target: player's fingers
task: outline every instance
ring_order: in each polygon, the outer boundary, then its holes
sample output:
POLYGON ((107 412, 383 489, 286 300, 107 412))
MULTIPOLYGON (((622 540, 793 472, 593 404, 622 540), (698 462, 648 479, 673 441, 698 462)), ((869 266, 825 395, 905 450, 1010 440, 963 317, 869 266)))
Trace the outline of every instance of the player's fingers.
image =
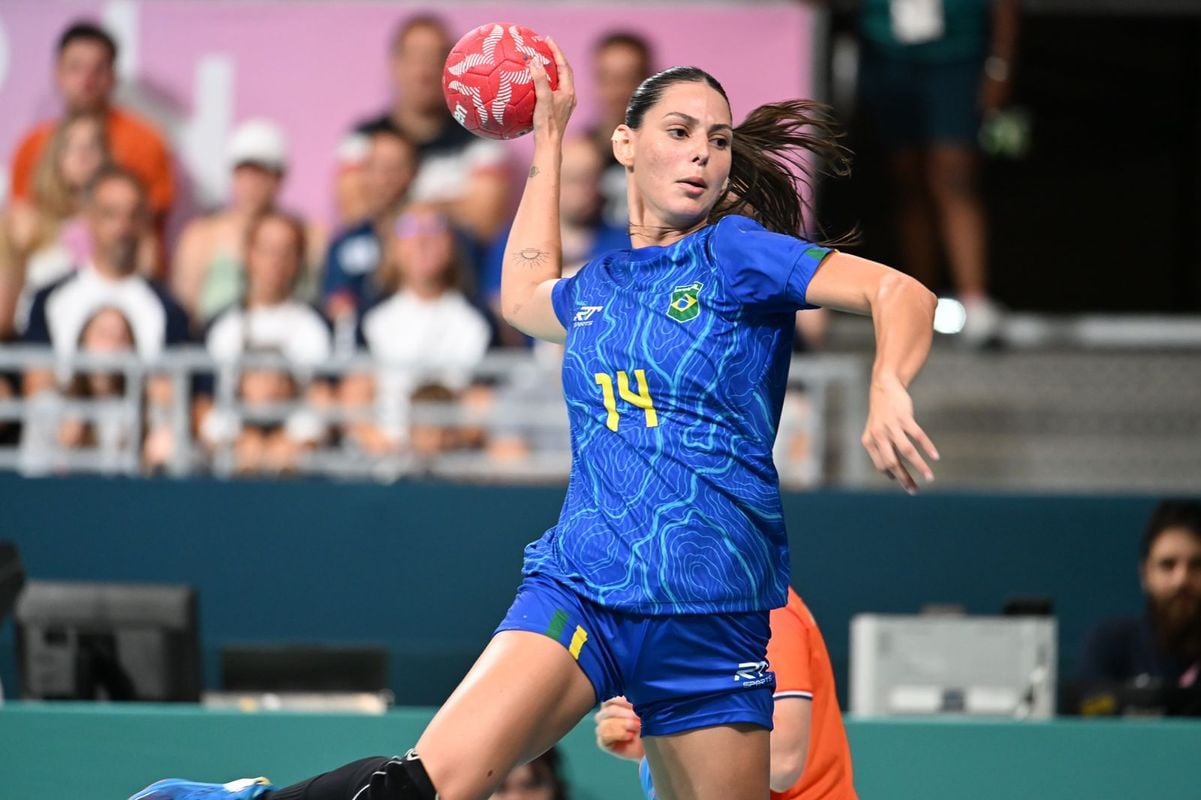
POLYGON ((527 67, 529 70, 537 93, 540 99, 545 92, 549 92, 549 82, 546 71, 544 66, 538 58, 530 58, 527 62, 527 67))
POLYGON ((905 427, 906 432, 924 451, 931 459, 936 461, 940 460, 940 455, 937 449, 931 440, 920 426, 915 421, 911 420, 905 427))
POLYGON ((889 438, 887 429, 873 427, 865 431, 862 441, 877 470, 900 483, 908 492, 913 493, 916 488, 911 478, 903 467, 895 448, 889 438))
POLYGON ((552 51, 558 74, 559 90, 574 94, 574 77, 573 72, 566 58, 557 44, 550 36, 545 38, 545 42, 552 51))
POLYGON ((935 480, 933 472, 909 439, 905 431, 898 427, 892 432, 894 446, 900 457, 909 463, 927 482, 935 480))
POLYGON ((880 459, 875 442, 866 432, 861 439, 861 443, 870 458, 875 469, 881 472, 886 472, 881 459, 880 459))
POLYGON ((896 448, 888 443, 884 448, 884 460, 889 474, 910 494, 916 494, 918 490, 918 485, 904 465, 896 448))

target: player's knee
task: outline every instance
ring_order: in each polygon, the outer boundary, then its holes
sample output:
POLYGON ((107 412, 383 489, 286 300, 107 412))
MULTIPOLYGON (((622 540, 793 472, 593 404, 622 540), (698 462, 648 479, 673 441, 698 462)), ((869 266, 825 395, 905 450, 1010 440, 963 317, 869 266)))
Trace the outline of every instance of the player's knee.
POLYGON ((414 751, 411 750, 403 756, 391 758, 375 771, 370 780, 369 789, 369 800, 437 800, 437 793, 420 759, 414 751))

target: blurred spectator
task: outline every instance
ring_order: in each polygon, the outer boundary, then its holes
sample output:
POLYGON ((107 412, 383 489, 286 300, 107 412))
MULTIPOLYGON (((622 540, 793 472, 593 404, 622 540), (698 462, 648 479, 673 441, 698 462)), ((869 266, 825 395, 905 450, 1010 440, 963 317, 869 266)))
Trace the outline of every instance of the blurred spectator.
POLYGON ((1201 502, 1165 499, 1153 512, 1141 541, 1139 577, 1147 602, 1143 615, 1103 621, 1087 639, 1080 659, 1078 677, 1082 684, 1131 683, 1141 686, 1201 687, 1201 552, 1201 502))
POLYGON ((470 389, 471 412, 485 421, 484 448, 489 461, 511 473, 554 476, 566 474, 571 460, 570 440, 566 405, 562 402, 561 379, 563 346, 536 340, 533 349, 533 358, 528 362, 517 364, 506 376, 506 381, 495 387, 475 386, 470 389))
POLYGON ((333 349, 329 326, 319 312, 293 298, 294 285, 300 277, 305 255, 305 228, 302 220, 280 211, 270 211, 252 220, 247 233, 247 284, 243 302, 218 315, 206 338, 206 349, 218 364, 230 364, 246 357, 277 356, 287 364, 283 367, 250 363, 239 370, 233 404, 221 403, 202 413, 201 438, 211 448, 233 445, 236 471, 245 473, 262 472, 280 473, 294 470, 303 451, 319 444, 327 433, 317 410, 329 404, 330 390, 323 382, 310 380, 312 371, 329 358, 333 349), (310 406, 286 411, 301 401, 310 406))
POLYGON ((417 15, 404 20, 398 27, 391 44, 391 78, 395 95, 392 108, 383 114, 359 123, 341 149, 342 168, 338 180, 337 197, 341 220, 349 222, 370 214, 370 202, 363 184, 362 160, 367 156, 367 137, 382 130, 398 133, 418 147, 419 167, 411 195, 413 201, 437 205, 458 227, 480 243, 490 243, 501 230, 507 218, 509 196, 504 151, 499 143, 476 137, 454 121, 446 106, 442 89, 442 77, 446 58, 453 42, 443 22, 432 15, 417 15))
MULTIPOLYGON (((128 169, 141 180, 148 193, 149 206, 159 224, 163 221, 172 203, 174 190, 169 153, 163 138, 152 125, 127 111, 111 104, 111 98, 115 85, 114 67, 117 54, 116 42, 107 32, 93 23, 80 21, 73 24, 59 37, 55 67, 55 82, 66 116, 89 113, 102 115, 106 122, 107 136, 115 161, 128 169)), ((11 197, 27 201, 32 197, 35 169, 57 123, 52 120, 40 123, 22 139, 11 159, 11 197)))
MULTIPOLYGON (((171 276, 173 292, 195 323, 201 324, 237 302, 243 294, 245 249, 248 229, 254 219, 276 209, 287 168, 287 150, 285 136, 272 121, 253 118, 240 125, 229 139, 227 157, 232 173, 228 205, 208 216, 191 221, 183 230, 175 255, 171 276)), ((322 254, 321 232, 310 225, 306 233, 310 253, 322 254)), ((318 270, 314 258, 305 273, 305 277, 318 270)))
POLYGON ((386 242, 390 239, 393 226, 409 192, 416 169, 416 150, 408 140, 394 131, 380 130, 369 135, 367 155, 361 170, 365 210, 361 220, 340 233, 330 244, 325 262, 323 278, 323 302, 325 311, 340 329, 353 331, 357 315, 380 296, 379 269, 385 259, 386 242))
MULTIPOLYGON (((23 472, 32 473, 69 469, 72 463, 67 454, 71 451, 93 454, 92 467, 102 472, 116 472, 128 468, 130 455, 136 461, 138 452, 142 452, 141 463, 151 470, 163 467, 173 450, 171 429, 164 414, 154 414, 147 427, 146 447, 127 399, 127 377, 123 371, 78 369, 60 393, 43 392, 33 399, 21 442, 21 463, 23 472), (88 415, 81 415, 70 405, 84 400, 91 401, 88 415)), ((130 322, 118 308, 104 307, 95 312, 83 327, 78 344, 79 353, 97 356, 133 355, 135 349, 134 332, 130 322)))
POLYGON ((561 757, 557 748, 553 747, 529 762, 513 768, 505 778, 492 796, 490 800, 569 800, 570 796, 569 790, 561 771, 561 757))
POLYGON ((940 245, 950 269, 952 287, 968 311, 963 335, 971 343, 984 343, 995 335, 1001 310, 989 299, 987 275, 987 220, 980 192, 978 139, 983 115, 995 114, 1008 102, 1019 18, 1018 0, 943 0, 939 2, 894 2, 890 0, 862 0, 860 23, 862 54, 859 78, 863 108, 889 154, 902 267, 937 292, 940 245))
MULTIPOLYGON (((56 126, 34 172, 32 195, 29 200, 16 199, 2 220, 6 230, 4 253, 0 253, 3 269, 9 276, 9 289, 0 288, 0 293, 14 292, 13 296, 0 296, 0 332, 22 333, 28 321, 30 304, 36 292, 65 277, 89 259, 91 242, 82 213, 83 197, 89 184, 100 169, 111 162, 102 116, 91 113, 71 115, 56 126)), ((155 237, 147 229, 141 239, 138 252, 138 269, 145 274, 153 272, 158 256, 155 237)))
MULTIPOLYGON (((771 636, 766 657, 775 674, 773 725, 770 737, 770 786, 774 800, 856 800, 850 751, 837 698, 831 662, 822 634, 805 603, 790 586, 785 606, 772 610, 770 617, 771 636)), ((639 762, 643 787, 648 800, 658 797, 651 779, 641 735, 641 722, 632 705, 624 696, 605 700, 595 717, 597 745, 604 751, 621 758, 639 762)))
POLYGON ((478 429, 468 424, 467 415, 461 405, 466 396, 466 393, 457 393, 440 384, 426 384, 417 388, 410 397, 412 417, 409 433, 411 450, 417 456, 426 458, 457 450, 472 449, 481 443, 482 435, 478 429))
POLYGON ((643 80, 652 74, 653 59, 649 43, 641 35, 628 31, 614 31, 602 37, 593 48, 593 72, 598 102, 597 119, 587 133, 602 160, 603 168, 601 190, 604 200, 604 216, 608 223, 624 227, 628 222, 625 168, 619 164, 613 156, 611 137, 616 127, 624 123, 626 110, 630 97, 643 80))
MULTIPOLYGON (((119 166, 105 166, 98 172, 85 195, 84 210, 92 257, 67 277, 35 294, 24 339, 31 344, 50 344, 58 357, 69 357, 77 351, 84 326, 100 308, 111 307, 120 311, 131 327, 135 350, 142 359, 153 360, 169 345, 183 343, 187 338, 187 319, 182 309, 166 293, 136 273, 139 246, 147 226, 145 196, 137 176, 119 166)), ((25 374, 23 392, 30 397, 55 386, 55 376, 51 370, 33 369, 25 374)), ((156 390, 153 379, 148 389, 159 397, 169 396, 169 384, 156 390)))
MULTIPOLYGON (((604 163, 589 138, 570 138, 563 144, 560 201, 560 210, 563 269, 564 278, 571 276, 585 263, 607 251, 631 247, 627 229, 607 223, 602 216, 601 175, 604 163)), ((508 237, 506 232, 490 250, 484 270, 482 293, 497 319, 501 318, 499 310, 500 280, 508 237)), ((501 339, 506 344, 520 344, 526 340, 523 336, 502 322, 501 339)))
POLYGON ((415 387, 434 382, 456 393, 468 385, 472 371, 484 357, 491 334, 484 316, 468 302, 460 289, 464 268, 448 218, 438 210, 425 205, 407 209, 396 221, 387 277, 395 292, 362 316, 358 338, 380 365, 375 376, 360 374, 347 377, 341 388, 341 401, 350 413, 374 407, 376 421, 354 423, 348 427, 349 439, 370 454, 394 453, 408 444, 409 399, 415 387))

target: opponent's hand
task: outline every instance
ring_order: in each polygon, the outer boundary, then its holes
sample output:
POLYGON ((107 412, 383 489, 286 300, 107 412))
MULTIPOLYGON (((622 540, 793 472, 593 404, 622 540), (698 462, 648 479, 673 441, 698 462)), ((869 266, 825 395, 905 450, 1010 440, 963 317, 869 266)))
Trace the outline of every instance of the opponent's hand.
POLYGON ((551 90, 545 67, 538 58, 532 58, 529 62, 529 67, 535 88, 536 98, 533 121, 535 137, 550 135, 561 139, 576 104, 573 74, 571 68, 562 52, 551 38, 547 37, 545 41, 554 55, 558 76, 558 89, 551 90))
POLYGON ((641 761, 645 754, 640 735, 641 723, 631 704, 626 698, 619 696, 605 701, 595 716, 597 745, 602 750, 618 757, 634 761, 641 761))
POLYGON ((899 483, 910 494, 916 494, 918 485, 911 473, 912 469, 927 482, 934 481, 934 474, 915 445, 919 445, 930 459, 937 461, 939 457, 937 449, 915 420, 912 399, 903 385, 895 379, 872 379, 868 419, 861 442, 878 470, 899 483))

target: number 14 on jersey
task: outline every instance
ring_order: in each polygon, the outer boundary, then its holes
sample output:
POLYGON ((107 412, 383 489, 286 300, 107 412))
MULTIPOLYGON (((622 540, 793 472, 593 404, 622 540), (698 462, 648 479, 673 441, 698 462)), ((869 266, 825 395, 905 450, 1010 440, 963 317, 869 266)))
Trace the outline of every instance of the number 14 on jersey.
MULTIPOLYGON (((626 371, 617 371, 617 393, 623 400, 644 411, 646 427, 651 428, 658 426, 658 417, 648 388, 645 371, 637 368, 633 373, 637 388, 637 393, 631 391, 629 376, 626 371)), ((609 429, 616 432, 620 426, 613 377, 606 373, 595 373, 595 381, 601 388, 604 406, 607 412, 606 424, 609 429)))

